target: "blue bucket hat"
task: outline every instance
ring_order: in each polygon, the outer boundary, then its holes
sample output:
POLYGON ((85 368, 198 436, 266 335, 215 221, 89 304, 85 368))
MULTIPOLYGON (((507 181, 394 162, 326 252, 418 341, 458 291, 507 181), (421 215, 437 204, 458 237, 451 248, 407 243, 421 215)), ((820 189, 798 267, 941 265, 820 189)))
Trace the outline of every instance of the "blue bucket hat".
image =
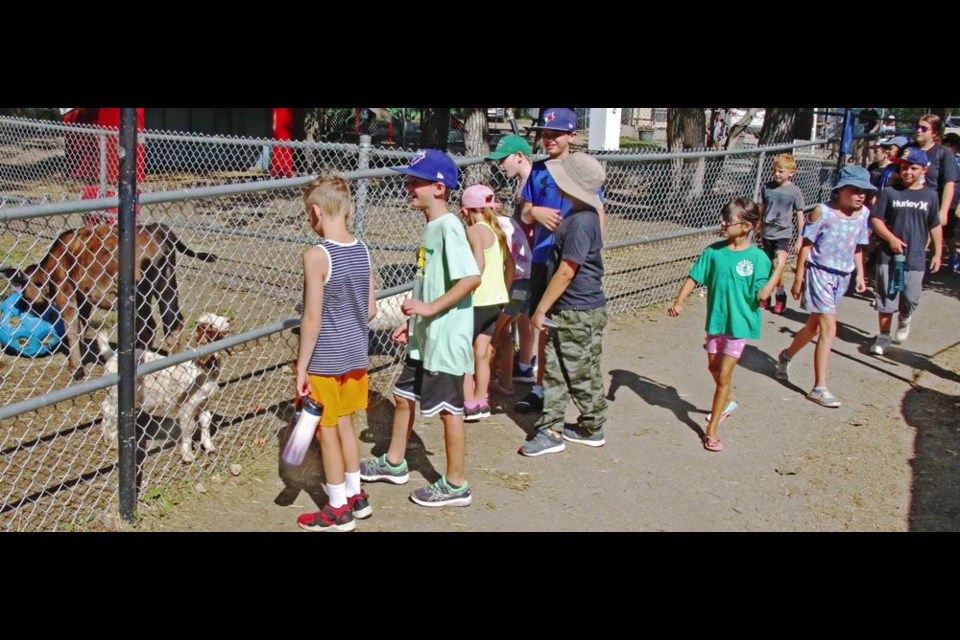
POLYGON ((577 127, 577 122, 575 113, 571 110, 566 108, 550 108, 545 110, 541 117, 539 126, 531 127, 531 129, 549 130, 557 130, 571 132, 576 131, 577 127))
POLYGON ((901 151, 901 155, 893 160, 902 165, 918 164, 927 167, 929 164, 929 160, 927 155, 923 150, 918 147, 907 147, 901 151))
POLYGON ((851 186, 868 191, 877 191, 877 189, 870 181, 870 175, 868 170, 859 166, 845 166, 841 169, 837 183, 834 185, 833 190, 838 190, 846 186, 851 186))
POLYGON ((391 170, 433 182, 440 182, 452 190, 456 189, 458 185, 458 170, 453 160, 444 152, 434 149, 419 150, 411 159, 407 167, 395 167, 391 170))

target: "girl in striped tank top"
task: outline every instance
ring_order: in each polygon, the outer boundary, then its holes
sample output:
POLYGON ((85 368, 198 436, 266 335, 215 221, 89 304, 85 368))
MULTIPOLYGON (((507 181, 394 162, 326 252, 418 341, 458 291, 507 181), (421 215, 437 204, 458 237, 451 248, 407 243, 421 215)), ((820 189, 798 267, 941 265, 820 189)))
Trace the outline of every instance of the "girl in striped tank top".
POLYGON ((299 516, 298 523, 302 528, 313 531, 335 530, 346 531, 356 528, 354 518, 365 518, 372 514, 368 496, 360 487, 359 445, 352 423, 352 412, 367 408, 368 323, 376 314, 375 290, 368 249, 347 230, 347 219, 353 212, 349 183, 341 177, 324 176, 307 185, 304 202, 311 227, 322 240, 304 253, 304 307, 296 372, 296 392, 299 397, 308 396, 323 407, 318 434, 329 502, 321 511, 299 516))
POLYGON ((461 214, 467 226, 467 238, 481 272, 481 284, 473 293, 474 317, 474 341, 475 373, 464 375, 464 422, 474 422, 491 415, 487 397, 493 352, 491 344, 496 322, 509 298, 509 293, 514 275, 514 262, 504 233, 497 220, 496 212, 501 206, 491 188, 485 185, 479 184, 468 188, 463 192, 461 200, 461 214))

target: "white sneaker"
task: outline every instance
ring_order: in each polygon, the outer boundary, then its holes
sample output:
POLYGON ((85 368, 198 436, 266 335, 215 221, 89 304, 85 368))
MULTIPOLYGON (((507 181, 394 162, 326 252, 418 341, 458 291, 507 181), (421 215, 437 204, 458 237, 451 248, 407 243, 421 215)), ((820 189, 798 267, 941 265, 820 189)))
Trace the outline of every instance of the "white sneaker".
POLYGON ((872 346, 870 347, 869 352, 874 355, 883 355, 890 344, 890 338, 889 334, 878 334, 872 346))
POLYGON ((910 330, 911 317, 904 317, 901 313, 898 316, 898 326, 893 338, 893 343, 898 344, 905 342, 909 336, 910 330))

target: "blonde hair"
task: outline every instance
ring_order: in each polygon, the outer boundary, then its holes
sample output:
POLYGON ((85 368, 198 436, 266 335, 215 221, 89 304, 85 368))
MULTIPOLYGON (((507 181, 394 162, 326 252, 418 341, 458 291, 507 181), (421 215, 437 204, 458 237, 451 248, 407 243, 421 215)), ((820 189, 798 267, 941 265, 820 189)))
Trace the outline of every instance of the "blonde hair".
POLYGON ((472 219, 472 212, 477 211, 481 211, 484 220, 490 227, 493 231, 505 257, 509 250, 508 242, 506 236, 497 219, 497 213, 493 208, 487 207, 480 209, 475 208, 467 210, 471 212, 471 225, 473 224, 472 219))
POLYGON ((319 177, 305 187, 303 198, 305 207, 308 213, 313 205, 317 205, 322 214, 332 216, 341 215, 345 216, 349 214, 352 206, 352 197, 349 182, 340 176, 328 176, 319 177))
POLYGON ((772 165, 775 168, 781 168, 790 171, 796 171, 797 167, 797 163, 792 155, 788 153, 783 153, 774 157, 772 165))

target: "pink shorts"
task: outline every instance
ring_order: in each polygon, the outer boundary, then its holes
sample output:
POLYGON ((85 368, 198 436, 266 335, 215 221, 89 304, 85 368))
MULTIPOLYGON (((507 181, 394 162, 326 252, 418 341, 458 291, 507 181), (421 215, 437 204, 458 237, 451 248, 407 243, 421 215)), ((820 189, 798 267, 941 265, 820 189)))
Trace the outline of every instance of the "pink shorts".
POLYGON ((747 339, 735 339, 730 336, 721 334, 707 334, 705 347, 708 353, 713 354, 720 352, 734 358, 739 359, 747 343, 747 339))

